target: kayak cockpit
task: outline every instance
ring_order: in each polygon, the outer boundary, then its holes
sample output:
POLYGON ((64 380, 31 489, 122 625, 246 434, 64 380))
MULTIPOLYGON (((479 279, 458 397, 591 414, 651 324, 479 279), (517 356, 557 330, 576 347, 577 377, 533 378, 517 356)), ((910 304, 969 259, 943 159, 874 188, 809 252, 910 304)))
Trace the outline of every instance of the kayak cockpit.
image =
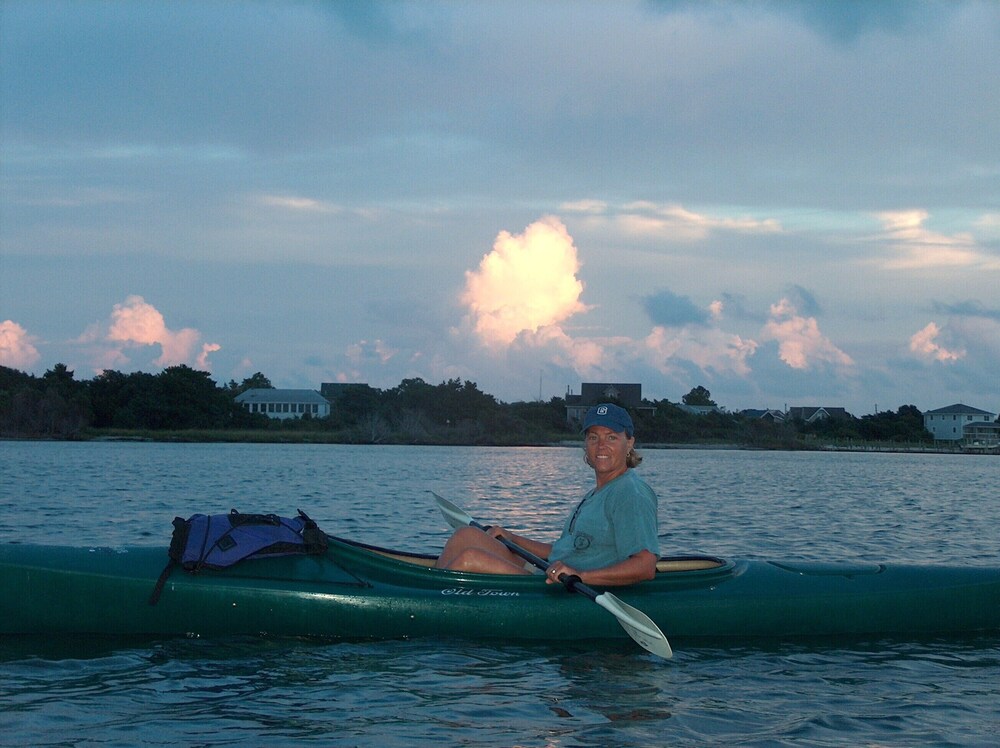
MULTIPOLYGON (((732 562, 713 556, 684 555, 682 556, 662 556, 657 563, 657 575, 685 572, 727 569, 732 566, 732 562)), ((433 567, 437 558, 436 555, 394 550, 337 537, 336 540, 347 545, 362 549, 374 554, 397 561, 427 568, 433 567)))

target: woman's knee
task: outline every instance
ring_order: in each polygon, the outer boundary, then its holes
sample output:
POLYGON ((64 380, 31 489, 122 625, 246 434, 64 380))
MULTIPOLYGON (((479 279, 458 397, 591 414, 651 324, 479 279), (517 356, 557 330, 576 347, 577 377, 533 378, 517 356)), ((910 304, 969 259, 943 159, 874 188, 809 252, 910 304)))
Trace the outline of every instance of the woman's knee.
POLYGON ((489 537, 483 531, 471 526, 466 526, 457 529, 452 536, 456 539, 460 541, 465 545, 480 545, 485 543, 489 537))
POLYGON ((510 560, 487 550, 476 547, 469 547, 464 549, 451 559, 447 568, 454 570, 481 573, 506 574, 518 574, 527 573, 516 559, 510 560))

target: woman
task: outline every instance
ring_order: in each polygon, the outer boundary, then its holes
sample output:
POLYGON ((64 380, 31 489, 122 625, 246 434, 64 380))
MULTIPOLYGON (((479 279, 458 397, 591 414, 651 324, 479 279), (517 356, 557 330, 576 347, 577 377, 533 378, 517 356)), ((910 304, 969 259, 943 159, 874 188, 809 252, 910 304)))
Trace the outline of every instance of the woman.
POLYGON ((549 561, 546 576, 547 583, 555 583, 562 574, 578 576, 587 585, 606 586, 625 585, 654 578, 658 556, 657 497, 650 487, 631 470, 642 460, 634 451, 634 425, 627 411, 613 404, 601 404, 589 408, 584 420, 585 460, 594 470, 597 486, 586 494, 566 523, 561 536, 555 543, 544 543, 520 536, 501 527, 491 527, 486 532, 470 527, 458 529, 446 544, 437 561, 436 567, 482 573, 507 574, 530 574, 525 562, 497 539, 501 537, 549 561))

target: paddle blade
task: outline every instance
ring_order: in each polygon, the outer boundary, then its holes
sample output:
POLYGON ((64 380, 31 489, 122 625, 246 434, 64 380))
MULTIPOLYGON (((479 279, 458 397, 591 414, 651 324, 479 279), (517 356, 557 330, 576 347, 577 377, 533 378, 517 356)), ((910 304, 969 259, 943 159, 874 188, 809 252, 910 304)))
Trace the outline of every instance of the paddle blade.
POLYGON ((610 593, 604 591, 593 600, 614 615, 620 624, 633 640, 645 649, 655 655, 668 659, 673 656, 672 648, 665 636, 656 625, 646 614, 634 607, 629 605, 610 593))
POLYGON ((444 517, 450 526, 455 529, 476 524, 473 518, 465 512, 459 507, 443 497, 432 491, 432 493, 444 517))

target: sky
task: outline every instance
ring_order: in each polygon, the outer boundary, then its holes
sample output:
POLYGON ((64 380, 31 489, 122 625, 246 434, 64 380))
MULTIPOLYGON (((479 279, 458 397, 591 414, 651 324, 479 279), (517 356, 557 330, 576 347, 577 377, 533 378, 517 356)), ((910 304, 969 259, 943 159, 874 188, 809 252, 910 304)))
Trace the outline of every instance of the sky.
POLYGON ((700 384, 726 409, 835 406, 859 416, 911 404, 925 411, 959 402, 997 413, 1000 403, 1000 2, 852 2, 650 2, 76 2, 4 0, 0 8, 0 364, 38 375, 62 362, 84 380, 106 370, 155 372, 180 363, 207 371, 219 385, 261 372, 278 387, 319 389, 322 382, 358 382, 385 389, 416 376, 432 384, 458 378, 507 403, 579 393, 581 382, 641 382, 644 398, 676 401, 700 384))

